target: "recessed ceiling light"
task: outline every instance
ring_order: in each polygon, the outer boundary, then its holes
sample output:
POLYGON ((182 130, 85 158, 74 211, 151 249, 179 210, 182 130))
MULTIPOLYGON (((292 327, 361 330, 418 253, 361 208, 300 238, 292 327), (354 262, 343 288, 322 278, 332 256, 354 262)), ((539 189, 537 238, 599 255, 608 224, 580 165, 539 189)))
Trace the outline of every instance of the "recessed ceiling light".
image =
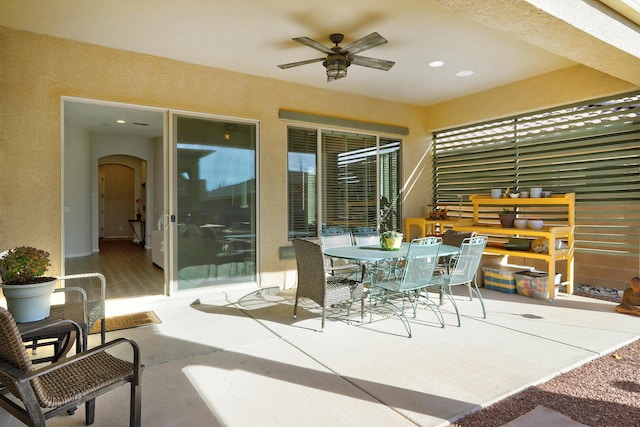
POLYGON ((443 61, 437 60, 439 61, 433 61, 429 63, 429 67, 433 67, 434 68, 443 66, 445 64, 444 61, 443 61))
POLYGON ((474 72, 470 70, 463 70, 465 71, 460 71, 456 73, 456 76, 461 77, 465 77, 470 76, 474 74, 474 72))
POLYGON ((127 122, 124 120, 120 119, 115 121, 120 124, 124 124, 127 122))

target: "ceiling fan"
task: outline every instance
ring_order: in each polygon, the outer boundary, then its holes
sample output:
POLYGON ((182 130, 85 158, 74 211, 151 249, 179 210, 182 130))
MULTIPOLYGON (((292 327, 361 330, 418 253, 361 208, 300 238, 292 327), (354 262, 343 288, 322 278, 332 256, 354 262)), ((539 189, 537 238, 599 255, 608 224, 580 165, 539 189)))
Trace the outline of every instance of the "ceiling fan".
POLYGON ((380 34, 374 32, 370 34, 344 46, 345 47, 338 46, 344 39, 343 34, 335 33, 330 35, 330 40, 336 45, 330 48, 308 37, 293 38, 293 40, 317 50, 326 54, 328 56, 313 59, 278 65, 279 68, 284 69, 321 61, 326 70, 327 76, 327 81, 331 81, 346 77, 347 73, 347 67, 353 64, 381 70, 388 71, 396 62, 386 60, 361 56, 355 54, 388 42, 380 34))

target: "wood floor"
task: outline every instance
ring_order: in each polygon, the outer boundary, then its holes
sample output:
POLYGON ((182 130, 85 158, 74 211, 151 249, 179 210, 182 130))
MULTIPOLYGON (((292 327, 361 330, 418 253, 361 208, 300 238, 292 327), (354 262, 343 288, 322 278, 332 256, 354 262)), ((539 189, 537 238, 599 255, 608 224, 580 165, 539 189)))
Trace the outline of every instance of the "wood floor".
MULTIPOLYGON (((65 271, 67 275, 71 274, 97 272, 102 273, 106 279, 106 294, 108 299, 128 298, 164 294, 164 273, 162 269, 154 265, 151 260, 151 249, 147 250, 137 245, 132 244, 130 240, 114 239, 101 239, 99 253, 83 257, 68 258, 65 262, 65 271)), ((86 289, 88 300, 99 299, 100 285, 99 280, 82 279, 71 281, 65 286, 75 286, 79 285, 86 289)))

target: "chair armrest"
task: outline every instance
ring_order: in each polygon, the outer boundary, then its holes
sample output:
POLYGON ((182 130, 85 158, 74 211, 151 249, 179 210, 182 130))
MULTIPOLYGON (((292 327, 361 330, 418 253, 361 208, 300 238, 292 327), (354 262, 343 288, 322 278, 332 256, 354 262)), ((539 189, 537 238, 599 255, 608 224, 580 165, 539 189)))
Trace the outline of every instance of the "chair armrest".
POLYGON ((58 293, 77 292, 81 294, 82 301, 86 303, 87 299, 87 295, 85 290, 83 288, 77 287, 66 287, 62 288, 56 288, 53 293, 58 293))
MULTIPOLYGON (((8 363, 0 359, 0 370, 3 376, 5 375, 10 378, 14 380, 14 382, 18 382, 23 381, 28 377, 27 372, 8 363)), ((4 388, 2 384, 0 384, 0 391, 4 388)))
POLYGON ((68 280, 86 278, 98 278, 101 283, 101 298, 103 301, 106 300, 106 280, 104 275, 100 273, 81 273, 77 274, 74 274, 56 277, 60 280, 68 280))

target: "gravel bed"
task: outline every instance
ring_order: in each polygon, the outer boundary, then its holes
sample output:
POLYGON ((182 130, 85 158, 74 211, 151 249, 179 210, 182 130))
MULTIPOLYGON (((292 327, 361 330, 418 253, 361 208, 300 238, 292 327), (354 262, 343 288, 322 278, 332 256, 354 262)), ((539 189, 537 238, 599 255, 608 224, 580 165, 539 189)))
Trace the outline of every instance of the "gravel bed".
POLYGON ((575 421, 594 427, 626 427, 640 424, 640 339, 615 351, 558 376, 547 382, 526 389, 493 405, 459 420, 451 426, 499 427, 528 412, 536 406, 541 405, 561 413, 575 421))

